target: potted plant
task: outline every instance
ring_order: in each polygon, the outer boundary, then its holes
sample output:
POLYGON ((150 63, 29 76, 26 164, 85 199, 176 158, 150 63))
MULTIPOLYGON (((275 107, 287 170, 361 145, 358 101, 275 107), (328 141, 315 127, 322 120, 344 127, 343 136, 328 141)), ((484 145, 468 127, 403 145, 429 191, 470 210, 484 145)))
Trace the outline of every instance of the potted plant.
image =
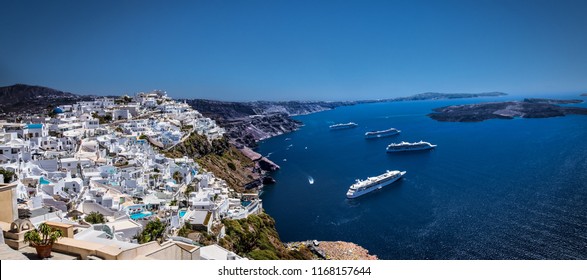
POLYGON ((24 239, 29 242, 30 246, 34 247, 37 251, 37 255, 42 259, 46 258, 50 256, 53 243, 63 236, 63 232, 59 229, 52 228, 44 223, 41 223, 37 229, 32 230, 25 233, 24 239))

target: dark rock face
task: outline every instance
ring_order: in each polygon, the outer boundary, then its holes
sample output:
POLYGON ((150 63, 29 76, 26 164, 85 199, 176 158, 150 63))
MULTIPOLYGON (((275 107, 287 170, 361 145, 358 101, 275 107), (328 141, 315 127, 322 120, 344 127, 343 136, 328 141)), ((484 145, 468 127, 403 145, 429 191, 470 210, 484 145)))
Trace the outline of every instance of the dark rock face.
POLYGON ((256 147, 257 141, 297 130, 303 124, 289 117, 295 115, 307 114, 332 109, 339 106, 355 104, 351 102, 299 102, 295 101, 287 102, 270 102, 266 101, 244 102, 230 102, 194 99, 192 100, 187 100, 187 103, 204 115, 214 119, 227 130, 227 135, 231 140, 239 145, 244 145, 250 147, 256 147))
POLYGON ((301 122, 291 119, 288 115, 280 113, 274 113, 276 114, 262 115, 256 115, 228 122, 224 124, 225 129, 227 129, 229 138, 233 139, 240 143, 250 147, 255 147, 257 141, 289 132, 297 130, 302 124, 301 122))
POLYGON ((259 167, 261 170, 268 171, 275 171, 279 169, 280 167, 268 159, 264 157, 263 157, 258 161, 259 167))
POLYGON ((246 184, 245 184, 244 188, 248 190, 257 188, 263 185, 263 181, 265 181, 261 179, 257 179, 252 181, 251 181, 246 184))
POLYGON ((329 102, 325 101, 282 101, 278 102, 262 101, 256 101, 248 103, 257 108, 255 111, 262 114, 273 113, 281 113, 286 114, 290 116, 301 115, 309 114, 322 111, 329 110, 342 106, 346 106, 358 104, 358 102, 352 101, 329 102))
POLYGON ((522 101, 524 102, 533 103, 537 103, 556 104, 573 104, 580 103, 584 102, 582 100, 574 99, 570 100, 552 99, 529 98, 528 98, 527 98, 522 101))
POLYGON ((221 122, 224 120, 238 119, 257 114, 252 106, 250 106, 246 103, 233 102, 229 102, 209 100, 195 99, 191 99, 186 101, 188 104, 198 111, 206 116, 214 119, 221 122))
MULTIPOLYGON (((522 101, 483 103, 479 104, 451 106, 433 109, 436 112, 428 114, 429 117, 438 121, 465 122, 478 122, 490 119, 512 119, 516 117, 529 118, 544 118, 564 116, 568 114, 578 114, 587 115, 587 108, 565 107, 555 105, 551 102, 561 102, 561 100, 545 100, 541 101, 533 100, 527 101, 522 101)), ((576 103, 571 100, 570 103, 576 103)))
POLYGON ((290 116, 308 114, 321 111, 328 110, 341 106, 353 105, 357 102, 333 102, 277 101, 276 102, 268 101, 238 102, 232 102, 198 99, 189 99, 185 101, 199 112, 206 116, 220 121, 241 119, 250 116, 257 115, 284 114, 290 116))
POLYGON ((76 102, 93 100, 96 96, 82 96, 45 87, 20 84, 16 84, 11 86, 0 87, 0 113, 11 114, 9 113, 32 114, 47 112, 55 106, 60 105, 74 104, 76 102))
POLYGON ((263 179, 263 184, 266 185, 270 184, 274 184, 276 183, 275 179, 269 176, 265 176, 263 179))

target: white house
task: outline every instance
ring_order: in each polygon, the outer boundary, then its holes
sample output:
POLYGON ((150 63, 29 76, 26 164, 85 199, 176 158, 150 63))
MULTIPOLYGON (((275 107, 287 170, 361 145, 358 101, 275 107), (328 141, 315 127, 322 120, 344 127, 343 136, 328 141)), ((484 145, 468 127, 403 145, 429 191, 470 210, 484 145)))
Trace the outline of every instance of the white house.
POLYGON ((34 137, 46 137, 48 134, 48 129, 44 124, 36 123, 35 124, 31 123, 32 124, 26 124, 24 128, 23 133, 26 139, 30 139, 34 137))
POLYGON ((71 193, 76 193, 80 192, 83 186, 83 182, 82 179, 78 178, 72 178, 70 172, 68 172, 67 176, 64 178, 58 181, 57 184, 64 192, 71 193))
POLYGON ((119 109, 117 110, 113 110, 112 113, 112 119, 115 120, 126 120, 131 118, 132 117, 129 111, 130 110, 123 109, 119 109))

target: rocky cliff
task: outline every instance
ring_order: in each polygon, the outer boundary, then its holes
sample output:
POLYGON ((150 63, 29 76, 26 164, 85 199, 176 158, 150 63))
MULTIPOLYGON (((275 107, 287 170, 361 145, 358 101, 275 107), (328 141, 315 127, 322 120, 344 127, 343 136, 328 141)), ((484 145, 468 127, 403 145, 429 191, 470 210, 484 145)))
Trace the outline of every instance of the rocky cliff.
POLYGON ((284 114, 290 116, 308 114, 332 109, 341 106, 345 106, 357 104, 357 101, 342 101, 338 102, 318 101, 263 101, 241 102, 231 102, 210 100, 198 99, 189 99, 185 101, 200 113, 220 121, 227 120, 233 120, 255 115, 284 114))
POLYGON ((173 147, 162 152, 168 157, 177 158, 187 156, 196 160, 200 166, 208 171, 212 172, 218 177, 226 181, 229 186, 240 192, 246 192, 246 186, 252 182, 256 182, 263 179, 264 174, 254 161, 249 158, 235 147, 234 145, 230 144, 226 138, 217 139, 210 142, 206 137, 192 132, 184 141, 173 147))
POLYGON ((0 87, 0 114, 5 114, 10 115, 15 113, 26 114, 33 114, 46 112, 55 106, 60 105, 74 104, 75 102, 87 100, 93 100, 96 96, 86 96, 78 95, 68 92, 64 92, 46 87, 21 84, 17 84, 10 86, 0 87))
POLYGON ((289 132, 297 130, 302 124, 302 123, 289 117, 289 115, 282 113, 273 113, 265 115, 253 115, 238 119, 231 120, 223 122, 219 125, 224 126, 227 131, 227 136, 237 143, 251 147, 255 147, 257 141, 289 132))
POLYGON ((306 260, 313 259, 314 256, 307 247, 302 247, 294 249, 289 249, 281 242, 275 226, 275 222, 268 214, 262 213, 258 215, 251 215, 245 219, 234 220, 226 219, 222 221, 226 230, 226 234, 223 238, 219 240, 219 245, 240 255, 255 260, 269 260, 290 259, 306 260))
POLYGON ((227 135, 232 141, 238 145, 243 145, 255 148, 257 141, 296 130, 303 124, 291 118, 291 116, 308 114, 332 109, 339 106, 344 106, 356 104, 356 102, 303 102, 299 101, 277 102, 262 101, 246 102, 231 102, 195 99, 185 101, 205 116, 215 119, 219 124, 227 130, 227 135))

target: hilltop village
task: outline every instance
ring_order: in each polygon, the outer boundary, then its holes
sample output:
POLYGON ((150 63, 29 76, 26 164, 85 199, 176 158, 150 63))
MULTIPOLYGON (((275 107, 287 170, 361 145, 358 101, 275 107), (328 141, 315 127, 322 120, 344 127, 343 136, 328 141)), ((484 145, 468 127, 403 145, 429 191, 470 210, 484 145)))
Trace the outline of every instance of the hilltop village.
MULTIPOLYGON (((273 225, 274 221, 264 213, 262 201, 259 197, 265 170, 275 170, 277 166, 246 147, 240 147, 241 161, 232 161, 230 156, 234 149, 224 137, 225 130, 212 119, 205 117, 185 103, 174 101, 161 90, 116 98, 103 97, 55 107, 49 113, 23 117, 18 121, 0 120, 0 184, 1 197, 0 225, 3 231, 2 251, 19 258, 19 254, 35 258, 34 250, 25 237, 27 232, 42 225, 61 230, 61 237, 53 243, 51 259, 121 259, 230 260, 243 258, 242 253, 253 250, 260 245, 242 244, 248 230, 242 230, 238 224, 252 220, 257 225, 273 225), (246 182, 235 177, 225 181, 208 169, 235 171, 247 169, 246 182)), ((308 250, 287 250, 282 246, 280 254, 257 249, 257 258, 312 258, 308 250)))

